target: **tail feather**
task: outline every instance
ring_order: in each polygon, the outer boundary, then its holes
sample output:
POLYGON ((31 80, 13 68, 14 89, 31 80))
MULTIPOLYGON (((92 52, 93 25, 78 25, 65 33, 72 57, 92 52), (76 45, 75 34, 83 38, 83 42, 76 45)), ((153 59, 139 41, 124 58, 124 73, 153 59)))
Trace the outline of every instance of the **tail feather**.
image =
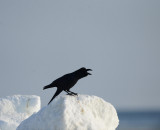
POLYGON ((57 91, 56 92, 50 101, 49 100, 48 106, 52 101, 53 99, 63 91, 62 89, 57 88, 57 91))

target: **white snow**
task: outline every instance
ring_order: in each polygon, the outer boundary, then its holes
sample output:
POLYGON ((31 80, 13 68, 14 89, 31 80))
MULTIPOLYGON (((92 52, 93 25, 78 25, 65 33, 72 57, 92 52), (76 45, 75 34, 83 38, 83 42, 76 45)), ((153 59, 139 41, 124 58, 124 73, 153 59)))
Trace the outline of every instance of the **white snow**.
POLYGON ((16 95, 12 96, 8 96, 4 98, 0 98, 0 130, 16 130, 17 127, 23 120, 27 118, 35 112, 38 112, 40 109, 40 105, 41 105, 40 101, 40 97, 39 96, 29 95, 16 95))
POLYGON ((40 111, 35 114, 34 114, 27 119, 22 122, 17 128, 17 130, 115 130, 117 127, 119 123, 117 113, 114 107, 109 103, 98 97, 94 96, 81 95, 77 96, 70 96, 64 95, 66 96, 59 96, 51 102, 51 104, 47 106, 42 108, 40 111))

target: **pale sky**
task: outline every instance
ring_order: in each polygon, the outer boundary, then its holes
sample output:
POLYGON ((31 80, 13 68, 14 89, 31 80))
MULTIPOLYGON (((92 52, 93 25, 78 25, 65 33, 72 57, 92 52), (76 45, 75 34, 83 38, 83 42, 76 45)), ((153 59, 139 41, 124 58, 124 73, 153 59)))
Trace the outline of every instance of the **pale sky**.
MULTIPOLYGON (((81 67, 84 67, 93 69, 92 75, 80 80, 71 90, 80 94, 95 95, 101 97, 112 104, 118 109, 160 109, 160 105, 159 101, 160 97, 160 0, 109 0, 111 1, 103 0, 46 0, 0 0, 0 89, 0 97, 18 94, 33 95, 40 95, 42 102, 42 106, 47 105, 57 88, 50 89, 43 91, 43 86, 47 85, 57 78, 67 73, 73 72, 81 67)), ((63 91, 62 95, 66 94, 63 91)))

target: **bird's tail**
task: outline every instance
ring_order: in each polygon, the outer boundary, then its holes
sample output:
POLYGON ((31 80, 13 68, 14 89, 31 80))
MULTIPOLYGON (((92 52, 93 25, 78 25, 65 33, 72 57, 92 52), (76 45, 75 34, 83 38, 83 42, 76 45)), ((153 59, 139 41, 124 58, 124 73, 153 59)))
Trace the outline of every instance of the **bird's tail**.
POLYGON ((57 91, 56 92, 50 101, 49 100, 48 106, 52 101, 53 99, 63 91, 62 89, 57 88, 57 91))
POLYGON ((56 87, 50 84, 48 85, 43 87, 43 90, 46 89, 54 87, 56 87))

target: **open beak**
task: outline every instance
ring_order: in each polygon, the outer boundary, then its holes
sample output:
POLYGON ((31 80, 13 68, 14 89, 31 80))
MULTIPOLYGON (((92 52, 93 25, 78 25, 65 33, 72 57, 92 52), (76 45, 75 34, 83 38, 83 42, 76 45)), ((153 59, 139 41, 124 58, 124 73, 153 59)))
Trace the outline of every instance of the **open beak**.
POLYGON ((92 75, 92 74, 88 72, 88 71, 92 71, 92 69, 87 69, 87 73, 89 74, 87 75, 92 75))

